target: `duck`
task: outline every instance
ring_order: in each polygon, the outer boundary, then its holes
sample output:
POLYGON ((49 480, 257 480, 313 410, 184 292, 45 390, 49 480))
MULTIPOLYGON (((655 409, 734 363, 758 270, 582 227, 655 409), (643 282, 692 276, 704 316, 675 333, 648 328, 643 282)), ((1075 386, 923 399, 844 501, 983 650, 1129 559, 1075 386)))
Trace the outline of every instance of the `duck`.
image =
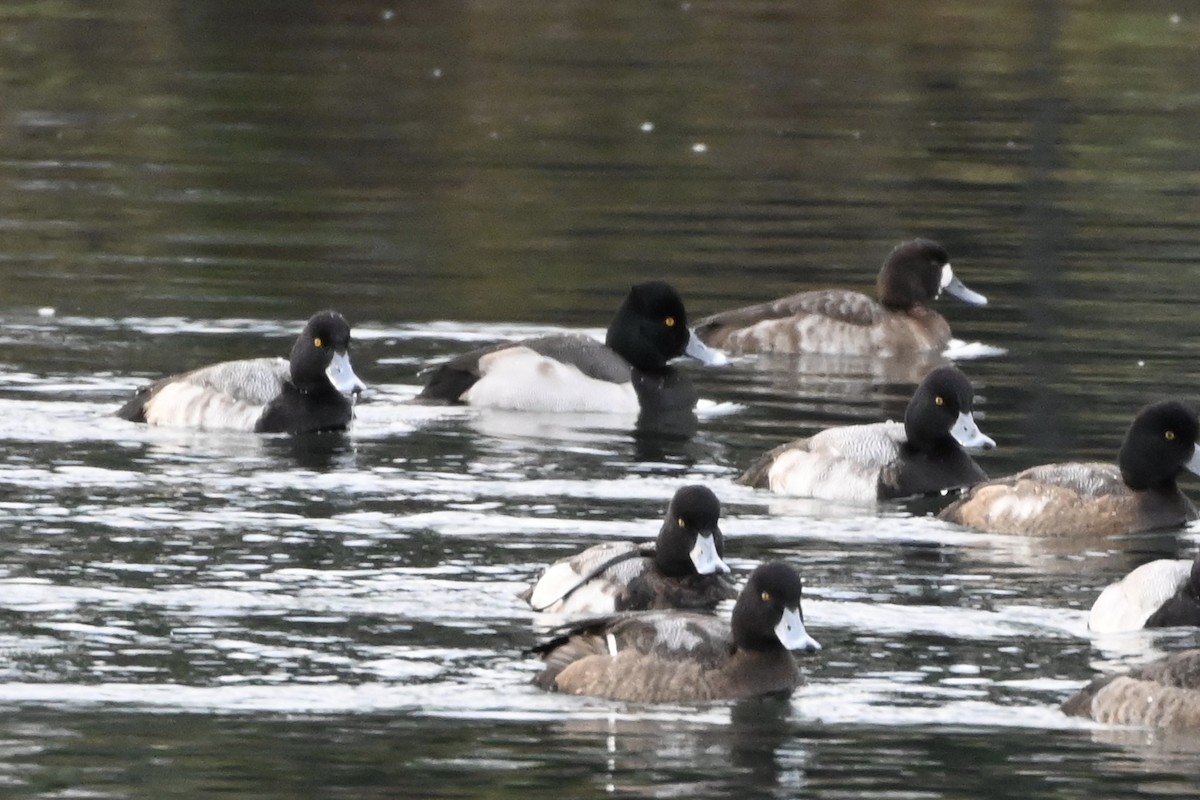
POLYGON ((436 367, 414 401, 425 404, 464 404, 475 407, 520 411, 555 412, 621 412, 694 410, 699 396, 687 376, 667 363, 685 355, 710 366, 725 363, 724 355, 709 348, 691 334, 683 301, 674 288, 664 281, 648 281, 632 286, 609 325, 604 344, 586 335, 556 335, 503 343, 466 352, 436 367))
POLYGON ((153 425, 196 429, 295 434, 346 430, 353 419, 353 399, 367 387, 353 372, 349 352, 351 336, 349 323, 340 313, 330 310, 317 313, 309 319, 293 345, 289 359, 265 357, 222 362, 174 375, 137 389, 115 415, 128 421, 153 425))
POLYGON ((736 589, 728 577, 731 568, 723 561, 723 536, 719 526, 720 502, 710 488, 699 484, 681 487, 671 499, 655 543, 614 542, 597 545, 549 565, 529 588, 520 595, 536 612, 574 616, 611 614, 616 612, 671 608, 712 610, 722 601, 736 597, 736 589))
POLYGON ((812 436, 782 445, 764 454, 735 481, 740 484, 777 493, 848 503, 861 504, 958 489, 987 480, 986 473, 963 448, 994 448, 995 442, 980 430, 974 418, 974 392, 970 381, 958 368, 948 364, 931 371, 917 387, 906 409, 903 423, 893 421, 828 428, 812 436))
POLYGON ((1121 674, 1098 677, 1063 703, 1062 710, 1068 715, 1088 718, 1100 723, 1180 730, 1194 732, 1200 729, 1200 648, 1174 653, 1121 674))
POLYGON ((1089 612, 1088 626, 1091 631, 1099 633, 1113 633, 1149 628, 1184 626, 1200 627, 1200 554, 1194 559, 1159 559, 1140 565, 1120 580, 1106 587, 1097 598, 1089 612))
POLYGON ((946 320, 929 306, 943 291, 971 305, 986 306, 988 298, 966 287, 953 271, 946 249, 935 241, 919 237, 896 246, 885 261, 877 277, 877 300, 858 292, 840 289, 807 291, 765 303, 714 314, 699 321, 695 334, 708 345, 735 354, 760 353, 806 354, 817 353, 863 357, 911 356, 932 351, 941 353, 951 342, 951 330, 946 320))
POLYGON ((1148 405, 1139 411, 1128 429, 1114 465, 1100 462, 1055 463, 1032 467, 1014 475, 978 484, 940 512, 940 519, 986 532, 1035 535, 1117 535, 1179 526, 1198 517, 1192 502, 1178 489, 1177 478, 1184 469, 1200 475, 1200 451, 1197 447, 1200 425, 1195 410, 1178 401, 1170 400, 1148 405))
POLYGON ((805 681, 791 650, 818 651, 821 646, 806 631, 801 608, 802 582, 795 569, 782 561, 762 564, 751 573, 736 602, 729 622, 703 612, 672 610, 627 613, 580 622, 561 635, 533 649, 545 663, 534 683, 546 690, 639 703, 696 703, 769 694, 788 695, 805 681))

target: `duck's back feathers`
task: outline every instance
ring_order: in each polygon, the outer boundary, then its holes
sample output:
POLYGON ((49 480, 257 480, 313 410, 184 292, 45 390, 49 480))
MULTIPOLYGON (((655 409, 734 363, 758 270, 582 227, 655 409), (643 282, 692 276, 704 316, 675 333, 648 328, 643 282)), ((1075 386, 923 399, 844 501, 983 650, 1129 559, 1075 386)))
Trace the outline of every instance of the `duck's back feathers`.
POLYGON ((572 557, 551 564, 531 587, 519 595, 536 611, 567 616, 597 616, 616 612, 661 609, 711 610, 724 600, 736 598, 737 592, 730 578, 722 573, 685 575, 676 577, 665 575, 654 566, 655 545, 651 543, 614 542, 592 547, 572 557))
POLYGON ((567 629, 564 635, 536 649, 546 666, 535 681, 545 689, 637 702, 693 702, 791 691, 803 681, 790 649, 820 650, 820 645, 807 634, 800 605, 802 588, 798 573, 784 563, 774 562, 758 566, 750 575, 733 609, 731 624, 709 615, 685 611, 656 611, 618 615, 579 623, 567 629))
POLYGON ((118 410, 117 415, 127 420, 158 425, 207 429, 227 429, 252 430, 267 404, 279 395, 290 382, 289 362, 281 358, 255 358, 220 363, 162 379, 137 391, 134 397, 118 410))
POLYGON ((733 584, 727 576, 730 567, 722 560, 724 538, 719 526, 720 502, 714 493, 702 484, 683 486, 673 495, 654 543, 615 542, 593 546, 576 555, 558 561, 546 568, 531 588, 520 595, 537 611, 569 615, 606 614, 620 611, 676 608, 710 610, 723 600, 737 596, 733 584))
POLYGON ((697 326, 696 333, 706 344, 733 352, 832 353, 848 356, 886 356, 942 350, 950 340, 950 328, 942 316, 925 306, 917 306, 904 312, 892 311, 862 293, 843 290, 823 290, 802 293, 772 302, 726 312, 706 318, 697 326))
POLYGON ((1127 675, 1099 677, 1067 700, 1062 707, 1066 714, 1089 718, 1101 723, 1194 730, 1200 727, 1200 650, 1189 650, 1174 654, 1131 670, 1127 675))
POLYGON ((349 323, 337 311, 323 311, 312 316, 293 344, 289 359, 257 358, 218 363, 169 377, 139 389, 115 414, 132 422, 207 430, 304 433, 347 429, 353 418, 353 397, 366 388, 353 371, 349 355, 351 336, 349 323))
POLYGON ((859 292, 836 289, 797 293, 780 299, 711 315, 697 325, 696 332, 704 342, 720 346, 731 331, 767 321, 807 315, 814 315, 858 326, 866 326, 876 324, 886 316, 886 309, 877 301, 859 292))
POLYGON ((823 499, 871 502, 879 499, 880 470, 897 459, 906 440, 904 425, 896 422, 876 423, 827 429, 807 438, 794 441, 771 450, 757 461, 738 479, 739 483, 776 492, 823 499))
POLYGON ((979 484, 941 512, 940 518, 986 531, 1013 534, 1052 535, 1086 534, 1107 535, 1148 530, 1176 525, 1197 515, 1191 503, 1176 490, 1166 493, 1156 491, 1134 492, 1126 485, 1117 466, 1098 462, 1072 462, 1037 466, 1007 477, 979 484))
POLYGON ((599 615, 617 612, 662 609, 713 610, 721 601, 736 598, 737 591, 730 578, 723 573, 687 575, 676 577, 664 575, 654 567, 654 544, 636 544, 624 542, 590 548, 573 558, 550 565, 534 586, 521 595, 535 611, 573 616, 599 615))
POLYGON ((904 421, 834 427, 775 449, 753 464, 738 481, 782 493, 843 502, 867 503, 961 488, 987 478, 984 472, 964 450, 962 446, 991 447, 995 443, 978 429, 973 416, 973 389, 969 380, 954 366, 942 366, 930 372, 918 386, 906 408, 904 421))
POLYGON ((950 329, 945 320, 928 306, 944 290, 971 304, 986 304, 986 298, 966 288, 953 274, 945 248, 931 240, 917 239, 901 243, 888 255, 876 281, 878 301, 855 291, 833 290, 806 292, 766 303, 718 314, 702 320, 696 332, 704 342, 736 352, 829 353, 849 356, 893 356, 943 350, 950 341, 950 329))
POLYGON ((565 334, 500 344, 476 349, 460 355, 437 367, 416 400, 427 403, 469 403, 487 405, 488 394, 499 388, 491 385, 507 383, 524 392, 540 392, 538 384, 554 377, 555 367, 574 369, 583 378, 607 384, 628 384, 631 379, 631 368, 628 362, 602 343, 583 334, 565 334), (485 386, 472 392, 476 384, 487 378, 485 386), (530 388, 530 378, 539 382, 530 388))
POLYGON ((710 615, 675 612, 646 612, 590 622, 571 630, 563 637, 544 646, 546 667, 536 681, 544 688, 571 694, 583 694, 633 702, 696 702, 778 692, 789 692, 804 682, 794 657, 786 649, 763 653, 735 649, 729 641, 729 624, 710 615))

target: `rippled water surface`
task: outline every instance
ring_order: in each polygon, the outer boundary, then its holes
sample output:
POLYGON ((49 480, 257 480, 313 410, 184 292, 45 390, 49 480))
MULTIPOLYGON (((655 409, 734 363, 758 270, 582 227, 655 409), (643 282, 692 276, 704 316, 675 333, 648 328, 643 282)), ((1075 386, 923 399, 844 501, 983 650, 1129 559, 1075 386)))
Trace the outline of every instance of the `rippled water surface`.
POLYGON ((694 316, 811 287, 871 287, 880 261, 898 240, 921 234, 944 242, 963 281, 992 300, 986 309, 941 301, 997 449, 979 457, 992 475, 1051 459, 1112 458, 1131 415, 1151 398, 1197 398, 1199 16, 1169 2, 913 2, 581 3, 119 2, 100 4, 24 3, 0 10, 0 369, 0 754, 4 797, 553 797, 618 796, 890 798, 1196 796, 1200 761, 1194 739, 1093 726, 1062 716, 1057 704, 1097 673, 1197 643, 1187 630, 1090 637, 1084 616, 1099 588, 1148 558, 1195 553, 1196 530, 1088 541, 974 535, 930 519, 928 501, 866 509, 767 496, 732 481, 763 449, 830 424, 898 418, 917 379, 934 364, 759 357, 690 372, 706 401, 694 435, 640 431, 623 416, 536 417, 409 405, 424 367, 477 344, 554 331, 601 332, 630 282, 664 277, 678 286, 694 316), (604 540, 653 537, 670 494, 688 482, 706 482, 722 498, 730 562, 740 575, 765 558, 792 561, 806 579, 805 620, 825 649, 802 660, 810 681, 791 700, 651 708, 540 693, 528 683, 537 665, 523 654, 544 629, 514 596, 545 562, 604 540), (296 438, 145 429, 110 416, 133 387, 162 374, 220 359, 286 353, 306 317, 332 305, 354 323, 356 372, 371 386, 349 435, 296 438))

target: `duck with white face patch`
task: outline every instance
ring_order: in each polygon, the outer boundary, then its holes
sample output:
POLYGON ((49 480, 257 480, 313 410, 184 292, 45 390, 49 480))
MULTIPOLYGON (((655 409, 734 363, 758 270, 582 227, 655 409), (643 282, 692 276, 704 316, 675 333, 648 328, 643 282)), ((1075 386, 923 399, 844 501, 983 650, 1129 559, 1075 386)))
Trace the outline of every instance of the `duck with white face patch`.
POLYGON ((259 433, 308 433, 345 430, 352 421, 354 398, 367 387, 353 372, 349 354, 351 336, 349 323, 337 311, 325 311, 311 317, 293 346, 289 358, 256 358, 219 363, 163 379, 137 389, 134 396, 115 413, 123 419, 153 425, 210 430, 252 431, 259 433))
POLYGON ((613 542, 594 546, 546 567, 534 583, 520 596, 537 612, 570 616, 606 614, 618 611, 671 608, 712 609, 723 600, 737 596, 729 576, 730 568, 723 560, 724 538, 719 526, 720 504, 714 493, 703 485, 690 485, 677 490, 668 507, 655 543, 613 542))
POLYGON ((814 435, 782 445, 766 453, 738 478, 738 483, 782 494, 859 504, 937 493, 970 486, 986 479, 984 471, 963 447, 990 449, 996 443, 979 429, 974 416, 974 389, 964 374, 952 365, 933 370, 917 388, 908 405, 903 423, 889 422, 828 428, 814 435))
POLYGON ((654 703, 701 702, 769 694, 789 694, 805 681, 792 651, 817 652, 822 648, 806 629, 801 608, 802 580, 793 568, 779 561, 756 567, 738 597, 729 623, 708 614, 682 611, 658 611, 629 613, 581 622, 558 637, 534 649, 546 665, 534 682, 548 690, 635 702, 654 703))
POLYGON ((632 287, 609 324, 604 344, 584 335, 559 335, 499 344, 467 352, 431 369, 426 384, 414 401, 426 404, 465 404, 473 407, 532 412, 636 413, 642 412, 692 414, 699 397, 687 376, 669 362, 686 357, 708 365, 724 364, 726 356, 706 346, 690 332, 682 299, 670 285, 660 281, 649 281, 632 287))
POLYGON ((734 353, 770 353, 821 354, 863 357, 891 357, 944 352, 952 339, 947 321, 930 306, 944 292, 970 305, 981 306, 988 302, 985 296, 966 287, 954 272, 944 246, 927 239, 915 239, 898 245, 886 260, 877 278, 877 300, 855 291, 836 289, 803 292, 770 302, 719 313, 701 320, 696 329, 697 336, 709 345, 734 353))
POLYGON ((1069 462, 1038 465, 1009 476, 978 484, 942 511, 939 518, 983 531, 1013 534, 1065 536, 1073 535, 1092 536, 1125 534, 1179 526, 1197 518, 1197 510, 1176 484, 1184 470, 1200 475, 1200 419, 1193 408, 1177 401, 1165 401, 1146 406, 1137 414, 1127 431, 1115 465, 1098 462, 1069 462))

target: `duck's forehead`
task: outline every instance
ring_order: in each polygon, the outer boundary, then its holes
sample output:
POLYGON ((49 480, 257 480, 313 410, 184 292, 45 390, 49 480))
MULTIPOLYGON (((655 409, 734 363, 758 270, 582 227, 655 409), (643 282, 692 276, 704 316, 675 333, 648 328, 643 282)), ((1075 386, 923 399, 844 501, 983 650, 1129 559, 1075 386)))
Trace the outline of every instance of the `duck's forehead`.
POLYGON ((758 572, 756 577, 759 590, 778 595, 786 601, 799 601, 802 589, 802 583, 798 574, 793 570, 781 565, 770 565, 758 572))
POLYGON ((719 500, 710 491, 700 488, 683 489, 673 498, 672 506, 677 514, 697 518, 719 518, 720 510, 719 500))
POLYGON ((973 396, 973 388, 969 380, 958 370, 952 367, 943 367, 928 376, 926 387, 932 392, 951 395, 957 398, 963 405, 968 406, 972 404, 973 396))
POLYGON ((660 295, 652 298, 648 306, 650 313, 654 314, 680 317, 684 316, 684 308, 682 302, 677 296, 669 295, 660 295))
POLYGON ((349 337, 350 333, 350 327, 348 323, 342 316, 330 314, 314 320, 313 328, 313 332, 329 339, 344 339, 349 337))

